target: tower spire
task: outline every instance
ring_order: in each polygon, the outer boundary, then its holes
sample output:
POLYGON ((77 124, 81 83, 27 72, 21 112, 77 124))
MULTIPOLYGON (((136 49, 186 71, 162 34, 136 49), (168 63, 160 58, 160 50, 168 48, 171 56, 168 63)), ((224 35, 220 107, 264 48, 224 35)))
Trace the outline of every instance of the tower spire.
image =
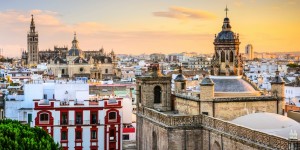
POLYGON ((226 17, 227 19, 227 14, 229 10, 227 6, 227 4, 225 9, 226 13, 226 17))

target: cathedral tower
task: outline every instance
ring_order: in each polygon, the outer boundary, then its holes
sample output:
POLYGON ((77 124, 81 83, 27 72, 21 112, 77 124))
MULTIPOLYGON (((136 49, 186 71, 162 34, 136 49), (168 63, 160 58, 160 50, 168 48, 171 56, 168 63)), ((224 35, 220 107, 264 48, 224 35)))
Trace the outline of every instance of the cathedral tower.
POLYGON ((239 53, 239 47, 240 43, 239 39, 239 35, 235 33, 231 30, 230 20, 227 16, 228 9, 227 6, 225 10, 226 12, 226 17, 225 17, 223 22, 222 31, 216 36, 214 41, 215 51, 212 61, 212 70, 211 74, 214 75, 227 75, 225 76, 234 75, 242 75, 242 61, 241 56, 239 53))
POLYGON ((35 30, 35 25, 33 15, 32 16, 30 27, 30 30, 27 35, 28 57, 28 61, 27 59, 28 65, 29 66, 36 66, 38 63, 38 51, 39 53, 38 46, 38 34, 35 30))

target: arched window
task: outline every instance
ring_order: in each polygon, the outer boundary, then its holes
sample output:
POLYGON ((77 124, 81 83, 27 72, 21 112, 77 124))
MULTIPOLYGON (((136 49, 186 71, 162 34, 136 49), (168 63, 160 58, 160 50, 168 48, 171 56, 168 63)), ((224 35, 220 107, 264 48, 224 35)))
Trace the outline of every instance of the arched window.
POLYGON ((230 53, 230 62, 233 62, 233 56, 234 58, 233 52, 232 50, 230 53))
POLYGON ((152 137, 152 148, 153 150, 157 150, 158 149, 157 144, 157 136, 155 132, 153 130, 152 137))
POLYGON ((225 62, 225 52, 223 50, 221 53, 221 62, 225 62))
POLYGON ((161 87, 159 86, 155 86, 154 91, 154 103, 161 103, 161 87))

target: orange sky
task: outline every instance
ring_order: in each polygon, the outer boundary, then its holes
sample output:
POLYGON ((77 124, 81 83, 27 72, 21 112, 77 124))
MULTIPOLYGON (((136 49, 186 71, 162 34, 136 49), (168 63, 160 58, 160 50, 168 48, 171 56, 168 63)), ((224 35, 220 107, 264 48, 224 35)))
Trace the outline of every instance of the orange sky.
POLYGON ((202 0, 204 1, 194 0, 187 1, 181 0, 170 0, 160 1, 156 0, 141 2, 137 0, 121 1, 90 1, 88 4, 81 1, 73 1, 69 0, 61 1, 55 0, 45 3, 30 0, 25 2, 5 2, 0 7, 0 49, 4 49, 4 56, 20 56, 20 49, 26 49, 27 45, 26 40, 26 35, 29 29, 30 19, 32 13, 35 17, 36 28, 39 33, 39 50, 52 49, 54 45, 62 46, 66 45, 71 46, 72 37, 75 30, 82 50, 96 50, 102 47, 106 50, 114 49, 116 53, 134 54, 151 53, 157 52, 166 53, 186 52, 209 53, 213 52, 213 44, 214 35, 221 31, 222 22, 225 15, 224 9, 227 3, 229 10, 228 15, 230 19, 233 31, 239 33, 241 42, 240 51, 243 52, 246 45, 251 43, 254 47, 254 51, 260 52, 265 51, 269 52, 286 51, 300 51, 298 44, 300 37, 300 11, 298 8, 300 1, 294 0, 266 0, 262 1, 254 0, 202 0))

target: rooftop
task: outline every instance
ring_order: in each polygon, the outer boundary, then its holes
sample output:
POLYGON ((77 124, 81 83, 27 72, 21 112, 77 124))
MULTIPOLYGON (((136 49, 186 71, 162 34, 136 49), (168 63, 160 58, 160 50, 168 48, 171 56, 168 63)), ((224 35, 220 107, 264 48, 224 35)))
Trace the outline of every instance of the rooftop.
POLYGON ((256 92, 256 91, 251 84, 242 79, 242 76, 210 76, 210 77, 213 81, 215 84, 215 92, 248 92, 253 93, 251 92, 256 92))

